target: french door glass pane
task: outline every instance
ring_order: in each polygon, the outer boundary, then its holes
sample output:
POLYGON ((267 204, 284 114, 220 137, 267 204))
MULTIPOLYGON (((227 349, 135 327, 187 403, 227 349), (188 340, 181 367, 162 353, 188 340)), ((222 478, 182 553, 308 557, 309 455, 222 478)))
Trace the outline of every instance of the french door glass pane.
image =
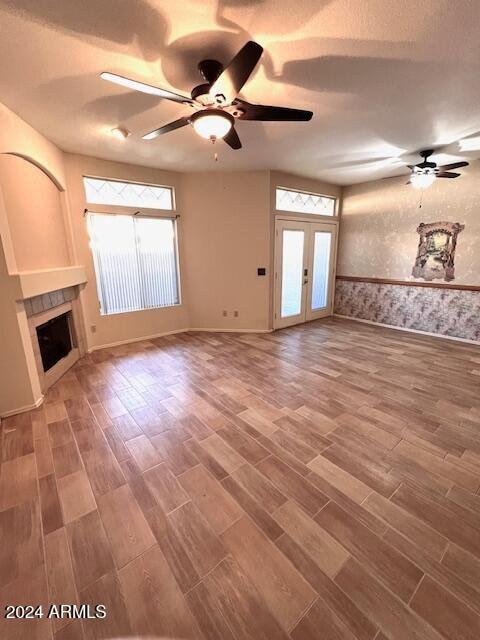
POLYGON ((283 230, 282 270, 281 316, 281 318, 293 316, 300 314, 302 306, 303 266, 304 234, 303 230, 283 230))
POLYGON ((314 237, 314 251, 312 281, 312 291, 311 310, 318 310, 326 307, 328 303, 329 267, 330 262, 331 240, 332 236, 330 232, 315 232, 314 237))

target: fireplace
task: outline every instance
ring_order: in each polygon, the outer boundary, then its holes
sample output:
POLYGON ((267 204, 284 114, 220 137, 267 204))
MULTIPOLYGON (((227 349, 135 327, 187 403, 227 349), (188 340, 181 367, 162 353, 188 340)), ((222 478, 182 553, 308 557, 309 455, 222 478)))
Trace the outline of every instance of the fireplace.
POLYGON ((73 347, 70 326, 70 312, 66 312, 51 319, 37 326, 36 331, 44 373, 48 371, 58 362, 64 358, 71 352, 73 347))
POLYGON ((78 300, 78 289, 74 286, 52 291, 24 300, 25 312, 27 317, 32 348, 41 391, 44 395, 78 360, 85 352, 85 340, 82 328, 83 320, 78 300))

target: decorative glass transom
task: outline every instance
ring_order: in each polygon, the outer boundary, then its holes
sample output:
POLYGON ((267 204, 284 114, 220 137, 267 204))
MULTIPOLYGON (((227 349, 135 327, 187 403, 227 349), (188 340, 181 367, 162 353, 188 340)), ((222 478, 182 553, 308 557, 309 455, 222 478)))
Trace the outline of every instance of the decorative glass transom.
POLYGON ((329 216, 335 216, 335 206, 336 202, 335 198, 281 188, 276 188, 276 209, 286 211, 301 213, 329 216))
POLYGON ((83 177, 87 203, 96 204, 122 206, 169 210, 173 210, 173 188, 161 186, 127 182, 88 177, 83 177))

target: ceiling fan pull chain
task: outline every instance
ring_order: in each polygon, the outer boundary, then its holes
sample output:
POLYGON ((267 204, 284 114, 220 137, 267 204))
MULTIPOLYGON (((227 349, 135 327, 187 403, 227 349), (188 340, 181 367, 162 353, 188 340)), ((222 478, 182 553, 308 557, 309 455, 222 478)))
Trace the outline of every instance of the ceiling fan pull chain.
POLYGON ((418 208, 420 209, 422 208, 422 204, 423 200, 424 189, 421 189, 420 197, 419 206, 418 208))
MULTIPOLYGON (((214 148, 213 158, 215 162, 218 162, 218 154, 215 150, 215 145, 214 148)), ((210 140, 213 146, 216 142, 216 136, 210 136, 210 140)))

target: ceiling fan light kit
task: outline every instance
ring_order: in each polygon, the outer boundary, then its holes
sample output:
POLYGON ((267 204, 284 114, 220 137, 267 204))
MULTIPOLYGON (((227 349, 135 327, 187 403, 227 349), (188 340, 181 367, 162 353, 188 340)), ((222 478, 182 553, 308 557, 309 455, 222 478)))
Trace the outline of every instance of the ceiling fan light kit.
POLYGON ((144 135, 143 139, 152 140, 166 133, 190 124, 201 137, 214 141, 221 138, 234 150, 240 149, 242 145, 235 128, 235 120, 278 121, 309 121, 314 114, 310 111, 281 107, 251 104, 237 96, 254 70, 263 52, 263 48, 256 42, 248 41, 225 68, 221 62, 210 59, 201 61, 198 65, 198 69, 205 82, 193 88, 190 98, 161 88, 109 72, 100 73, 100 78, 119 85, 186 105, 194 109, 194 113, 181 117, 177 120, 162 126, 144 135))
POLYGON ((436 177, 435 173, 431 172, 425 172, 417 171, 412 173, 410 180, 410 184, 417 189, 424 189, 429 187, 436 181, 436 177))
POLYGON ((215 141, 216 139, 225 137, 234 125, 234 118, 229 112, 218 109, 208 109, 206 110, 198 111, 193 114, 190 119, 194 129, 201 137, 215 141))

